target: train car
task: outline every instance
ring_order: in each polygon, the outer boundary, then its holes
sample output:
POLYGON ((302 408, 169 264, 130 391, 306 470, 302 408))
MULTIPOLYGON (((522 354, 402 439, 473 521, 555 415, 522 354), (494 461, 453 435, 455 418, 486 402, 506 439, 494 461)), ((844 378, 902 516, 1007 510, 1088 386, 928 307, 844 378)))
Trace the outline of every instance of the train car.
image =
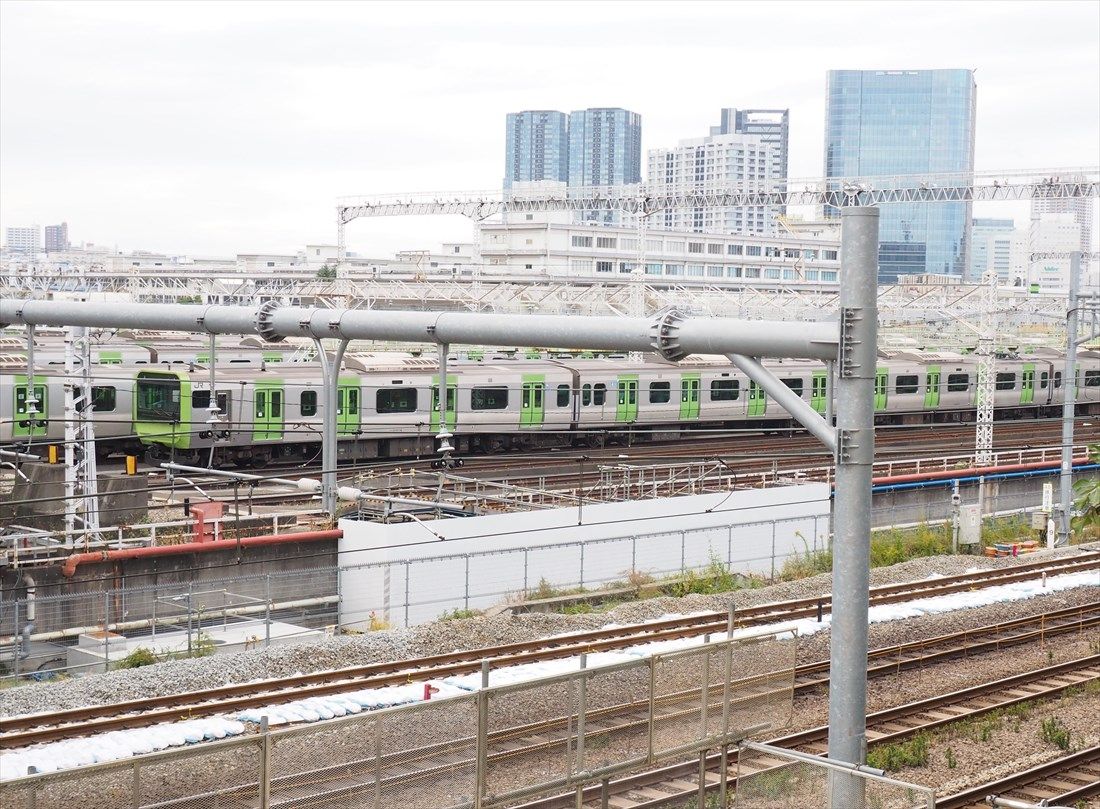
MULTIPOLYGON (((768 430, 795 426, 789 415, 760 388, 721 356, 692 356, 675 365, 654 358, 632 363, 623 358, 471 353, 449 359, 444 425, 458 453, 482 453, 541 447, 673 439, 691 430, 729 427, 768 430)), ((213 375, 200 365, 116 365, 96 368, 93 415, 101 454, 144 450, 153 462, 168 458, 259 467, 271 462, 305 462, 319 455, 324 405, 320 366, 313 362, 243 364, 223 362, 213 375)), ((347 355, 340 374, 336 402, 339 457, 346 459, 395 458, 431 455, 441 426, 438 405, 439 379, 435 357, 393 353, 347 355)), ((971 354, 906 350, 881 352, 875 380, 875 409, 877 422, 907 424, 971 420, 975 412, 978 358, 971 354)), ((26 369, 17 356, 0 382, 0 444, 31 445, 63 441, 64 379, 56 368, 36 370, 33 390, 40 407, 33 419, 28 409, 26 369)), ((1063 358, 1057 351, 1038 350, 1027 356, 997 357, 995 368, 995 409, 997 419, 1058 416, 1064 395, 1063 358)), ((818 412, 826 411, 827 379, 822 363, 788 360, 766 363, 777 377, 818 412)), ((1100 414, 1100 351, 1078 352, 1078 412, 1100 414)))

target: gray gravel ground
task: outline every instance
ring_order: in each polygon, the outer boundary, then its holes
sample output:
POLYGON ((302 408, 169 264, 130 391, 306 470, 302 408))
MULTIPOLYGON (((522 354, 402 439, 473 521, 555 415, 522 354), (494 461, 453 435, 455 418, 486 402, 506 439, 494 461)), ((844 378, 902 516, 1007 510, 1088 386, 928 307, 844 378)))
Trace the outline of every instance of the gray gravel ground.
MULTIPOLYGON (((30 684, 0 692, 0 717, 116 702, 139 697, 168 694, 225 684, 289 676, 299 672, 316 671, 535 639, 553 634, 596 628, 610 622, 630 623, 652 619, 668 613, 725 610, 732 596, 739 607, 793 598, 816 596, 830 591, 831 575, 827 574, 757 589, 710 596, 664 597, 626 603, 606 613, 579 615, 537 614, 456 620, 427 624, 406 630, 391 630, 190 660, 171 661, 136 669, 101 673, 63 682, 30 684)), ((1084 588, 1035 599, 871 626, 872 646, 890 645, 1097 600, 1100 576, 1097 589, 1084 588)), ((923 579, 933 574, 952 575, 974 568, 1010 568, 1017 560, 941 556, 919 559, 871 571, 872 585, 923 579)), ((799 657, 804 661, 822 659, 828 656, 828 632, 801 641, 799 657)), ((1078 553, 1075 548, 1029 554, 1021 562, 1078 553)))

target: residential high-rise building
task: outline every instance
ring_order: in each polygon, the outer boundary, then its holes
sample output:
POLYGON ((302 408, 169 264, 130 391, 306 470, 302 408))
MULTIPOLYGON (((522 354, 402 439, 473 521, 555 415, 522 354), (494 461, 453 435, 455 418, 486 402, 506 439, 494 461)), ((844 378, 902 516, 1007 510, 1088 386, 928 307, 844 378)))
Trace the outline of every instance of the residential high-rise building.
MULTIPOLYGON (((648 153, 648 189, 656 193, 714 192, 724 190, 761 191, 770 190, 772 185, 773 149, 760 135, 725 134, 681 141, 675 148, 651 149, 648 153)), ((651 226, 698 232, 744 234, 769 234, 775 232, 775 218, 764 205, 684 209, 667 209, 651 217, 651 226)))
MULTIPOLYGON (((1071 252, 1079 250, 1083 253, 1082 260, 1082 268, 1087 271, 1090 260, 1093 221, 1095 210, 1095 196, 1064 199, 1033 199, 1031 203, 1031 219, 1033 223, 1049 215, 1070 215, 1078 227, 1079 233, 1079 243, 1075 246, 1070 246, 1066 249, 1071 252)), ((1073 178, 1083 180, 1083 176, 1073 178)))
POLYGON ((38 225, 26 227, 6 227, 6 243, 9 251, 33 254, 39 252, 41 247, 40 234, 40 229, 38 225))
POLYGON ((49 225, 44 228, 45 234, 45 249, 47 253, 52 252, 56 252, 68 250, 70 246, 68 235, 68 229, 66 221, 58 225, 49 225))
POLYGON ((569 116, 569 171, 568 182, 570 186, 611 186, 641 183, 641 115, 621 108, 591 108, 572 112, 569 116))
MULTIPOLYGON (((974 164, 976 89, 973 71, 964 69, 876 71, 838 70, 828 71, 824 161, 826 178, 844 178, 941 174, 971 174, 974 164)), ((967 275, 972 202, 920 203, 882 205, 880 218, 879 280, 891 282, 904 274, 932 274, 967 275)), ((838 215, 833 208, 826 215, 838 215)))
POLYGON ((994 270, 1002 282, 1013 284, 1019 279, 1026 279, 1028 262, 1028 238, 1026 232, 1016 229, 1013 219, 975 218, 972 223, 972 232, 968 278, 979 282, 987 270, 994 270))
MULTIPOLYGON (((711 135, 740 134, 759 135, 764 143, 769 146, 771 154, 771 175, 773 179, 782 180, 788 177, 789 167, 788 159, 789 143, 789 109, 750 109, 722 108, 719 127, 711 127, 711 135)), ((786 215, 786 206, 776 206, 773 212, 786 215)), ((778 190, 786 190, 786 183, 779 183, 774 187, 778 190)))
POLYGON ((515 113, 508 113, 506 117, 506 161, 504 187, 509 190, 515 183, 546 181, 568 182, 569 169, 568 116, 563 112, 548 110, 532 110, 515 113))

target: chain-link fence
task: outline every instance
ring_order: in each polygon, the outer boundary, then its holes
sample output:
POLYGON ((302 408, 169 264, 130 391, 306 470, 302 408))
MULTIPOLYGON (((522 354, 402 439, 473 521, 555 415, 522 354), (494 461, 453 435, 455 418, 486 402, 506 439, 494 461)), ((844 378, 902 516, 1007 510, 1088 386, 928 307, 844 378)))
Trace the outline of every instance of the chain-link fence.
MULTIPOLYGON (((82 591, 35 598, 33 623, 27 618, 31 605, 25 598, 0 600, 0 675, 45 676, 62 670, 78 674, 108 670, 140 646, 165 657, 207 654, 217 650, 242 650, 310 639, 338 624, 364 630, 420 624, 457 610, 486 609, 503 603, 569 592, 579 593, 618 584, 636 586, 673 585, 678 578, 712 574, 720 570, 772 578, 782 575, 786 564, 828 549, 829 518, 810 515, 783 520, 768 520, 734 526, 652 533, 541 546, 354 565, 311 567, 266 574, 242 573, 199 581, 184 580, 186 573, 160 573, 157 585, 106 587, 95 584, 82 591), (357 589, 353 605, 341 595, 341 579, 368 572, 377 586, 357 589)), ((1016 521, 1019 537, 1038 536, 1025 521, 1028 512, 1041 504, 1041 479, 972 482, 960 490, 964 503, 979 502, 989 521, 1016 521)), ((875 521, 880 527, 951 520, 951 489, 943 487, 882 493, 875 497, 875 521)))
POLYGON ((934 791, 929 788, 894 780, 866 768, 855 769, 809 755, 767 745, 743 743, 738 750, 738 772, 734 809, 829 809, 842 806, 860 806, 869 809, 933 809, 935 805, 934 791))
MULTIPOLYGON (((0 784, 0 805, 14 809, 68 809, 94 795, 100 809, 131 809, 169 805, 197 807, 372 807, 376 809, 408 809, 412 807, 499 807, 515 800, 591 783, 638 766, 724 747, 752 733, 777 730, 789 724, 792 713, 796 641, 761 632, 633 659, 621 652, 613 663, 596 655, 562 662, 563 674, 490 686, 469 693, 294 727, 262 732, 63 772, 30 775, 0 784)), ((502 669, 505 682, 515 674, 502 669)))

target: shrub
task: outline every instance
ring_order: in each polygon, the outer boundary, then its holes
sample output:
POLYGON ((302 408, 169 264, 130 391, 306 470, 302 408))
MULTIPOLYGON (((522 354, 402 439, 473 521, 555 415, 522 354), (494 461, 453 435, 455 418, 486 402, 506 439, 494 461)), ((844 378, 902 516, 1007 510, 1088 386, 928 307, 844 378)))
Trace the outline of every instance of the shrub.
POLYGON ((120 669, 132 669, 154 664, 159 662, 159 657, 151 650, 144 647, 138 647, 115 665, 120 669))
POLYGON ((1068 750, 1070 746, 1070 733, 1062 721, 1054 716, 1043 720, 1041 724, 1040 735, 1044 741, 1055 746, 1064 751, 1068 750))
POLYGON ((901 742, 879 746, 868 752, 867 761, 868 765, 877 769, 889 771, 897 771, 907 766, 914 767, 922 767, 927 765, 929 758, 930 736, 926 733, 918 733, 909 739, 901 742))

